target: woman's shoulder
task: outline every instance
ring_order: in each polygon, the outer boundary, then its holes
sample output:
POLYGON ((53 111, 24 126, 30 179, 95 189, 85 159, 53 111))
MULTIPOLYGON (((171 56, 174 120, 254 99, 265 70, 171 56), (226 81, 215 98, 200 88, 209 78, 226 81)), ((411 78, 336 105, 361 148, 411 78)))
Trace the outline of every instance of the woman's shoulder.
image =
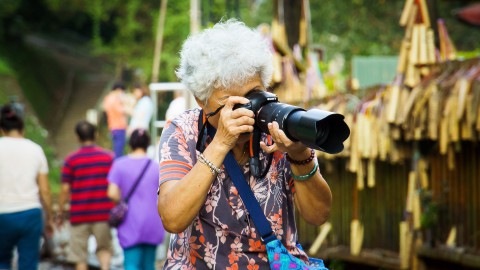
POLYGON ((171 121, 171 123, 178 127, 182 128, 186 128, 190 129, 197 126, 198 125, 198 121, 201 110, 200 108, 193 108, 195 109, 190 109, 183 112, 174 117, 171 121))
POLYGON ((42 147, 38 144, 29 139, 25 138, 23 140, 22 138, 19 142, 27 147, 29 147, 35 150, 36 151, 41 152, 43 154, 44 152, 42 147))
POLYGON ((152 105, 153 107, 153 102, 151 98, 148 96, 143 96, 138 102, 138 104, 141 104, 146 106, 148 105, 152 105))
POLYGON ((135 164, 140 163, 141 163, 149 158, 148 157, 132 156, 129 154, 130 155, 125 155, 117 158, 114 160, 114 164, 115 164, 118 166, 127 166, 131 164, 137 165, 135 164))

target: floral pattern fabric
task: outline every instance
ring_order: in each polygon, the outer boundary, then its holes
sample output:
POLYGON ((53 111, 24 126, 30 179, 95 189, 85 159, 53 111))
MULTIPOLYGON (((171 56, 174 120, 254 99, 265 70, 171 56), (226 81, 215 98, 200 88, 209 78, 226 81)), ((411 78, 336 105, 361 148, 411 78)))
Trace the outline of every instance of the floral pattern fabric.
MULTIPOLYGON (((265 246, 262 241, 236 189, 222 164, 222 172, 214 179, 203 206, 191 224, 184 232, 171 235, 167 258, 163 269, 246 269, 251 270, 270 269, 265 246)), ((291 254, 306 262, 308 258, 304 251, 297 247, 297 232, 295 223, 293 197, 293 182, 289 163, 281 152, 275 152, 269 171, 263 180, 250 176, 248 163, 242 167, 243 173, 271 225, 274 232, 291 254)), ((195 148, 198 136, 198 122, 200 110, 194 109, 183 113, 166 125, 160 141, 160 185, 166 181, 179 180, 193 167, 197 160, 199 153, 195 148)), ((260 152, 260 158, 264 160, 264 168, 267 161, 260 152)), ((207 138, 207 142, 212 138, 207 138)))

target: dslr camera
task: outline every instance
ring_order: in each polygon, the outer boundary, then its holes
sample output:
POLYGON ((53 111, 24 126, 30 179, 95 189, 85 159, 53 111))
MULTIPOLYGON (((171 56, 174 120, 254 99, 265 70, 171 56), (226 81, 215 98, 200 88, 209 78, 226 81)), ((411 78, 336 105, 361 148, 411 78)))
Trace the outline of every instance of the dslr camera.
POLYGON ((279 128, 284 131, 287 137, 293 141, 299 141, 309 147, 331 154, 335 154, 341 152, 344 148, 343 142, 350 136, 350 129, 344 121, 344 116, 340 114, 317 109, 311 109, 307 111, 299 107, 278 102, 278 97, 274 94, 269 92, 258 90, 251 90, 245 97, 251 101, 246 104, 235 104, 234 109, 241 108, 245 108, 254 112, 255 116, 255 124, 254 129, 259 129, 269 135, 268 123, 275 121, 279 124, 279 128))

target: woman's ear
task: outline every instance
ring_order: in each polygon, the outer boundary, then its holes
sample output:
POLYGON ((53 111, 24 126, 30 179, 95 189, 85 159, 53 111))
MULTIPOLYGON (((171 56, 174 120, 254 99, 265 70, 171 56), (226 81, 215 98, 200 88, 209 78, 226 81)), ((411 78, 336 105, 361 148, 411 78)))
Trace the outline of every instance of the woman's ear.
POLYGON ((201 101, 201 100, 196 97, 195 98, 195 99, 197 103, 201 108, 205 110, 205 103, 201 101))

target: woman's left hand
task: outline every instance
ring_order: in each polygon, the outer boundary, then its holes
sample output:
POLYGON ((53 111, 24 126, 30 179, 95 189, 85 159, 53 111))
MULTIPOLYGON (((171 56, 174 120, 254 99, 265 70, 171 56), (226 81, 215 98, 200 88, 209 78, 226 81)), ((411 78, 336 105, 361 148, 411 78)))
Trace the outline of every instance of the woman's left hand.
POLYGON ((268 124, 269 131, 275 144, 268 146, 263 142, 260 143, 261 148, 267 153, 271 153, 278 150, 283 152, 287 152, 291 157, 301 155, 309 148, 300 142, 295 142, 289 139, 286 135, 283 130, 280 129, 278 123, 274 121, 274 122, 268 124))

